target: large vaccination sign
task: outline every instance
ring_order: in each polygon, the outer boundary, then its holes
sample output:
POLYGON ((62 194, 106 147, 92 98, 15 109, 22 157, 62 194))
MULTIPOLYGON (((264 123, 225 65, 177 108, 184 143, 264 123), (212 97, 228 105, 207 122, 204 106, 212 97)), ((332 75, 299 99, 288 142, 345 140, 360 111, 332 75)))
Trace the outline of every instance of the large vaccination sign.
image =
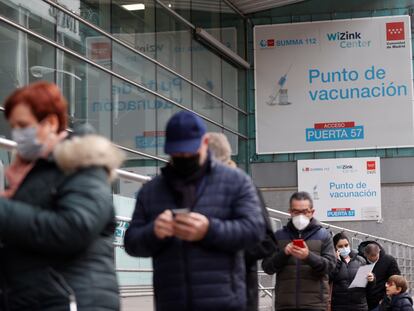
POLYGON ((254 32, 256 101, 256 149, 258 154, 377 148, 414 146, 411 32, 410 20, 409 16, 385 17, 290 24, 255 26, 254 32))

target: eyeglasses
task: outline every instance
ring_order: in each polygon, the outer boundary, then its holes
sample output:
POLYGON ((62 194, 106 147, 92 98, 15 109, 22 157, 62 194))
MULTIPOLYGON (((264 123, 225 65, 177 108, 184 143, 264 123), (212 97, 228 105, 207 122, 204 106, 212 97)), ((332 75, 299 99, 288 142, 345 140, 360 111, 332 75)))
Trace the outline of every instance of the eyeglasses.
POLYGON ((312 212, 310 211, 312 210, 307 209, 305 210, 301 210, 291 209, 290 212, 293 215, 306 215, 312 212))

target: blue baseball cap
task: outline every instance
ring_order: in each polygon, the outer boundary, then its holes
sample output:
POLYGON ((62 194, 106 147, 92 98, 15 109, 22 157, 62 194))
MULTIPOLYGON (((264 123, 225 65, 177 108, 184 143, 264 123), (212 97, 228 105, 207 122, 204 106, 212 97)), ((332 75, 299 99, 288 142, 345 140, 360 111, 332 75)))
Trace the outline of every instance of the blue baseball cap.
POLYGON ((206 126, 203 120, 192 112, 186 111, 180 111, 171 117, 167 124, 166 131, 166 142, 164 148, 165 153, 170 155, 177 153, 196 153, 200 146, 202 138, 206 132, 206 126))

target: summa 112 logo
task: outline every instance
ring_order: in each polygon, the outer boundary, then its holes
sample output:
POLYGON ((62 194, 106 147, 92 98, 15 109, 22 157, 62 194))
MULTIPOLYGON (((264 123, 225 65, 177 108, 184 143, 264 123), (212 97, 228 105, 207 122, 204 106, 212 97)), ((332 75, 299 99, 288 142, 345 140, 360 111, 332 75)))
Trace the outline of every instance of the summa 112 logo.
POLYGON ((261 48, 271 48, 275 47, 275 39, 263 39, 261 40, 260 40, 259 44, 261 48))

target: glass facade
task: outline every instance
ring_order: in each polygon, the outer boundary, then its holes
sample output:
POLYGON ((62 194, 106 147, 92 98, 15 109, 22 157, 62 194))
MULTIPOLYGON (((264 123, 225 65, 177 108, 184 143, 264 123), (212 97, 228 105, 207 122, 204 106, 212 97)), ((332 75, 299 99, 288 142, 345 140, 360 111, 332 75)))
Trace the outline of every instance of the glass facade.
MULTIPOLYGON (((109 137, 118 144, 155 156, 165 157, 161 147, 164 133, 161 129, 172 112, 181 109, 191 109, 205 118, 210 128, 216 127, 219 131, 232 133, 238 137, 233 146, 234 150, 238 150, 238 144, 245 144, 246 129, 243 125, 247 116, 246 111, 245 72, 223 59, 194 38, 192 29, 172 15, 170 11, 152 1, 145 1, 145 9, 134 11, 125 10, 122 1, 59 1, 60 6, 55 6, 49 1, 33 0, 30 4, 38 9, 29 11, 27 1, 13 0, 1 0, 0 5, 0 14, 9 21, 22 26, 25 30, 19 30, 3 21, 3 44, 14 47, 19 52, 6 55, 7 61, 0 65, 12 76, 0 91, 1 100, 14 88, 39 79, 54 81, 62 88, 70 104, 71 121, 87 120, 96 126, 99 132, 109 137), (69 14, 64 8, 79 14, 85 21, 69 14), (7 37, 7 29, 15 33, 7 37), (34 42, 38 42, 39 47, 33 47, 34 42)), ((238 49, 238 27, 221 30, 221 18, 217 18, 218 24, 211 24, 211 31, 226 39, 226 46, 238 49)), ((235 159, 245 163, 244 156, 235 153, 235 159)))
MULTIPOLYGON (((0 45, 3 51, 0 61, 1 80, 0 97, 1 102, 16 88, 42 79, 58 83, 69 103, 70 126, 79 121, 88 121, 103 135, 128 150, 124 170, 154 177, 165 164, 167 157, 163 151, 166 123, 173 113, 185 109, 193 110, 204 119, 210 131, 222 132, 228 136, 233 149, 233 158, 243 169, 247 167, 247 148, 246 71, 237 67, 196 39, 192 25, 202 27, 226 46, 242 57, 246 55, 245 20, 220 0, 210 1, 180 1, 164 3, 158 0, 144 0, 139 10, 130 11, 124 6, 129 1, 121 0, 60 0, 56 1, 40 0, 0 0, 0 45), (180 20, 175 13, 188 21, 180 20)), ((114 200, 118 215, 130 217, 140 184, 120 179, 114 185, 114 200)), ((149 260, 129 258, 121 248, 116 248, 116 259, 118 268, 150 268, 149 260)), ((121 285, 148 285, 151 281, 151 274, 120 272, 121 285)), ((10 138, 9 129, 1 112, 0 135, 10 138)), ((7 164, 10 156, 3 151, 0 158, 7 164)))

